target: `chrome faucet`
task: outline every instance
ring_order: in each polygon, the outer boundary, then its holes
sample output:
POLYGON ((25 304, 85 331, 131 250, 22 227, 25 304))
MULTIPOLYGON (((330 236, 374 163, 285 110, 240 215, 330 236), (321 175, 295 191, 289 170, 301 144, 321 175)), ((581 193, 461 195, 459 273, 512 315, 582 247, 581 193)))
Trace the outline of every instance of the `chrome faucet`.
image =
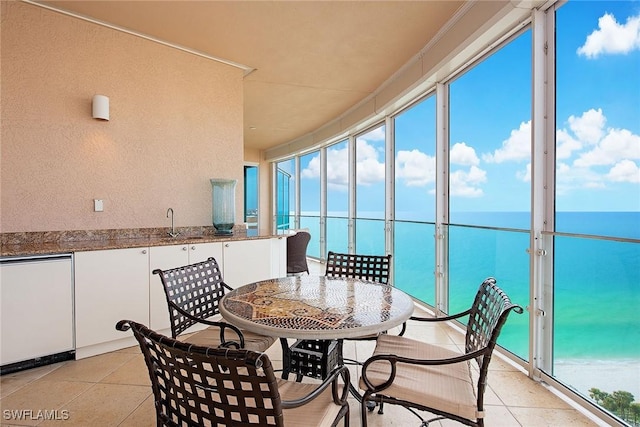
POLYGON ((174 238, 178 236, 180 233, 175 231, 174 224, 174 212, 172 208, 169 208, 167 211, 167 217, 168 219, 170 214, 171 222, 171 231, 167 233, 174 238))

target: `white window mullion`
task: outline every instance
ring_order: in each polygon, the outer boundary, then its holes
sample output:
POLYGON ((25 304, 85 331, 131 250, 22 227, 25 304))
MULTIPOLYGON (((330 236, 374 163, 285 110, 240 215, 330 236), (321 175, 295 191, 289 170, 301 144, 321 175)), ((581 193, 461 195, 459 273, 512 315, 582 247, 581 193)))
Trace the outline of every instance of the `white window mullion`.
POLYGON ((294 157, 294 184, 295 200, 294 223, 294 228, 299 230, 300 226, 301 202, 301 180, 300 155, 294 157))
POLYGON ((540 370, 552 373, 553 279, 553 237, 545 232, 553 231, 555 148, 554 150, 555 130, 555 113, 553 103, 554 82, 553 77, 553 13, 537 10, 533 12, 532 29, 533 39, 532 78, 532 133, 531 156, 531 209, 530 256, 529 339, 529 376, 536 378, 540 378, 540 370))
POLYGON ((356 210, 356 190, 357 186, 356 169, 356 139, 354 135, 349 135, 348 144, 348 154, 349 162, 348 166, 349 170, 348 175, 349 176, 348 189, 349 198, 348 203, 348 253, 355 253, 356 247, 356 226, 355 222, 356 210))
POLYGON ((320 213, 319 211, 320 219, 320 240, 319 242, 320 258, 324 263, 327 251, 326 240, 327 208, 327 146, 320 149, 320 213))
POLYGON ((436 262, 435 279, 435 301, 436 309, 442 312, 448 312, 448 234, 449 210, 449 110, 448 84, 437 83, 436 88, 436 198, 435 245, 436 262))
MULTIPOLYGON (((387 116, 385 120, 385 210, 385 254, 393 254, 394 248, 394 234, 395 206, 395 122, 393 118, 387 116)), ((393 274, 394 270, 392 265, 390 273, 390 282, 395 283, 393 274)))

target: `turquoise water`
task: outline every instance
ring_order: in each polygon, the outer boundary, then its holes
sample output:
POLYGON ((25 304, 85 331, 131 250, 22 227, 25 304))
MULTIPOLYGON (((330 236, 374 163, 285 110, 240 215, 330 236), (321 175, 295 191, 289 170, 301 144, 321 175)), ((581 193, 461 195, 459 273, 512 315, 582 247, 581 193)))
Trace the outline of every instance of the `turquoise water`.
MULTIPOLYGON (((554 360, 605 359, 640 360, 640 244, 634 243, 561 236, 555 238, 554 360)), ((529 257, 526 251, 529 246, 529 215, 525 213, 484 213, 455 214, 451 223, 480 225, 514 229, 509 231, 502 231, 453 225, 449 227, 450 249, 450 313, 468 308, 479 284, 486 277, 493 276, 514 301, 524 307, 529 306, 529 257)), ((398 221, 395 230, 395 285, 432 306, 434 302, 434 224, 398 221)), ((567 212, 558 214, 556 223, 558 232, 640 239, 640 212, 567 212)), ((528 360, 528 314, 511 315, 498 342, 523 359, 528 360)), ((381 220, 358 220, 356 226, 358 253, 384 253, 384 228, 381 220)), ((347 219, 328 219, 327 250, 347 251, 347 219)), ((312 235, 319 236, 319 221, 315 218, 303 218, 302 227, 309 227, 312 235)), ((319 243, 315 238, 309 246, 309 255, 319 256, 319 243)))

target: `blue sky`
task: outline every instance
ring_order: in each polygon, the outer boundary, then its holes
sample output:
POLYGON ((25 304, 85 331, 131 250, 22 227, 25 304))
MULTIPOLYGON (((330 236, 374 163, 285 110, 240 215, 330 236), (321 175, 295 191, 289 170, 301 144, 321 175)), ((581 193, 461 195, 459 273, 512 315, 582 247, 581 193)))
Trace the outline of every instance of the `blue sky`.
MULTIPOLYGON (((566 211, 640 211, 640 1, 570 1, 559 9, 557 16, 557 100, 556 104, 557 154, 557 210, 566 211)), ((531 33, 527 31, 472 69, 452 82, 450 96, 451 183, 451 211, 528 211, 530 202, 531 33)), ((431 98, 399 116, 396 126, 397 209, 424 220, 432 220, 434 200, 435 132, 435 101, 431 98)), ((384 128, 379 128, 357 139, 358 212, 384 210, 384 128)), ((329 197, 337 197, 333 209, 346 209, 346 197, 339 197, 340 191, 346 191, 346 149, 328 149, 329 197)), ((319 160, 317 154, 302 158, 302 211, 317 211, 319 204, 319 160)))

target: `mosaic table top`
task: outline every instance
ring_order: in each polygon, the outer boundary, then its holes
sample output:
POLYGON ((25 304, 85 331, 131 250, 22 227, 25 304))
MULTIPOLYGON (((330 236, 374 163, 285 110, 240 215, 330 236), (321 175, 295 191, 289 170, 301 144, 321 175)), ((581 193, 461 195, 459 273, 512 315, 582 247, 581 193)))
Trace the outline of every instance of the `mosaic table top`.
POLYGON ((256 282, 231 291, 220 301, 220 311, 224 318, 237 326, 253 332, 276 337, 304 339, 328 339, 351 338, 384 331, 399 325, 406 321, 411 315, 414 307, 413 300, 405 293, 390 286, 354 279, 349 279, 302 275, 256 282))

